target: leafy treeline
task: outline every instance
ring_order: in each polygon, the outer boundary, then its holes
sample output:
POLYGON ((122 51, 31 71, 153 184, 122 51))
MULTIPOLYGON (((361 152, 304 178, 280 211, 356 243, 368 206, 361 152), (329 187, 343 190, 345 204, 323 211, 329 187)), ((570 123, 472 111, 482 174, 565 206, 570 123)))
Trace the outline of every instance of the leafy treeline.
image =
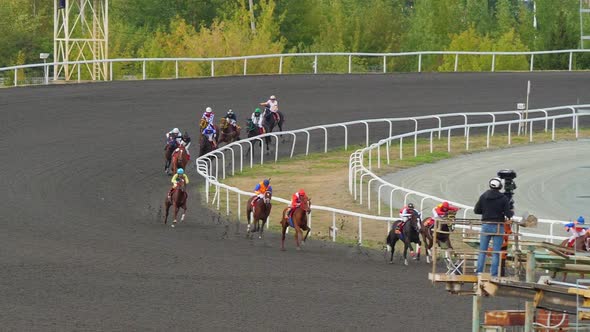
MULTIPOLYGON (((304 52, 404 52, 425 50, 508 51, 579 49, 579 0, 535 0, 535 12, 531 1, 510 0, 254 0, 254 16, 250 15, 249 0, 110 0, 110 57, 213 57, 275 53, 304 52)), ((38 62, 39 52, 53 52, 53 1, 39 0, 0 0, 0 67, 16 64, 38 62)), ((490 70, 492 56, 461 56, 457 69, 465 71, 490 70)), ((423 58, 422 70, 450 71, 455 67, 455 56, 428 56, 423 58)), ((565 55, 535 56, 535 69, 566 69, 570 58, 565 55)), ((507 56, 495 59, 496 70, 519 70, 529 68, 529 57, 507 56)), ((322 72, 343 71, 348 67, 348 57, 323 57, 318 64, 322 72)), ((284 61, 284 72, 309 72, 313 61, 308 58, 294 58, 284 61)), ((388 71, 414 71, 417 60, 414 56, 388 60, 388 71)), ((248 72, 275 72, 278 67, 278 59, 251 60, 248 64, 248 72)), ((180 63, 183 76, 208 75, 210 68, 209 63, 180 63)), ((355 70, 382 70, 382 59, 354 57, 355 70)), ((151 77, 173 75, 175 65, 153 63, 147 68, 151 77)), ((221 62, 216 67, 216 74, 242 73, 243 62, 221 62)), ((134 63, 115 66, 116 75, 131 75, 139 73, 134 63)), ((575 66, 584 67, 588 57, 577 56, 575 66)))

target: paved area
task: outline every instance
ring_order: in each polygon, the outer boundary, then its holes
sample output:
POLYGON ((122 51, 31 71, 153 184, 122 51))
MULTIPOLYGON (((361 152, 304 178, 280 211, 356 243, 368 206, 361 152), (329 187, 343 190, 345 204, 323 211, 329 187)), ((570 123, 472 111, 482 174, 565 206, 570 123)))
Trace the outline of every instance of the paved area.
MULTIPOLYGON (((0 324, 5 331, 40 331, 263 330, 379 330, 454 331, 470 329, 470 299, 448 295, 441 289, 432 287, 427 280, 428 265, 422 261, 406 267, 386 264, 381 252, 311 241, 303 252, 295 252, 291 238, 286 252, 279 252, 279 240, 271 234, 263 241, 245 240, 243 229, 202 207, 196 190, 191 191, 187 223, 175 229, 160 225, 162 203, 170 181, 163 173, 163 132, 177 126, 192 133, 203 110, 209 104, 218 112, 232 107, 243 123, 254 106, 271 94, 277 95, 287 118, 287 128, 299 128, 315 124, 367 118, 407 116, 460 111, 493 111, 510 109, 524 98, 526 79, 533 79, 532 107, 548 106, 584 102, 590 73, 525 73, 521 74, 433 74, 284 76, 110 83, 7 89, 0 90, 0 171, 2 223, 0 265, 0 324)), ((486 307, 505 307, 516 302, 486 300, 486 307)))

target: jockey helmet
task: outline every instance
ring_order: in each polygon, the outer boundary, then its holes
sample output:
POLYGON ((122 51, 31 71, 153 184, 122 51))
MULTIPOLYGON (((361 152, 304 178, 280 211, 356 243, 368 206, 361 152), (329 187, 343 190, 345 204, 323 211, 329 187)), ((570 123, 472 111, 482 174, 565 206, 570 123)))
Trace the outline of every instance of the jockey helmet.
POLYGON ((265 179, 263 182, 264 186, 268 187, 270 183, 270 180, 269 179, 265 179))
POLYGON ((234 113, 232 109, 229 109, 227 113, 228 114, 233 114, 234 113))
POLYGON ((270 100, 276 100, 276 97, 273 95, 271 95, 270 98, 270 100))
POLYGON ((584 216, 579 216, 579 218, 577 220, 578 223, 583 224, 584 224, 585 220, 583 217, 584 216))
POLYGON ((497 178, 491 178, 489 182, 489 187, 492 189, 498 190, 502 189, 502 184, 501 179, 497 178))
POLYGON ((260 114, 261 112, 260 108, 256 108, 254 113, 256 114, 260 114))
POLYGON ((174 128, 172 131, 172 133, 176 134, 180 133, 179 129, 178 128, 174 128))
POLYGON ((301 188, 298 192, 298 195, 301 197, 306 196, 306 194, 304 190, 302 189, 301 188))
POLYGON ((410 209, 414 209, 414 204, 412 203, 408 203, 407 207, 410 209))
POLYGON ((184 169, 183 168, 179 168, 177 171, 177 174, 181 174, 180 175, 184 174, 184 169))
POLYGON ((207 113, 211 113, 212 112, 212 108, 211 107, 207 107, 205 111, 207 113))
POLYGON ((442 203, 442 209, 443 211, 447 211, 449 208, 449 203, 445 201, 445 202, 442 203))

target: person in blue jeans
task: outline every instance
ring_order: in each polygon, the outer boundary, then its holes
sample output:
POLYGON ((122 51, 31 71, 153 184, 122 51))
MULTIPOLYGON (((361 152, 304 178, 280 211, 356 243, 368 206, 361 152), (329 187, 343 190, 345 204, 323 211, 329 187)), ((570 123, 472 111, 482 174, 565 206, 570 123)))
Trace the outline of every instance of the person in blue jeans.
POLYGON ((501 178, 492 178, 489 182, 489 189, 481 195, 474 208, 474 213, 482 215, 482 226, 480 238, 479 254, 477 264, 477 273, 483 272, 485 266, 485 262, 490 240, 494 241, 492 247, 494 252, 492 256, 491 273, 492 276, 498 276, 498 268, 500 260, 500 252, 503 242, 504 224, 507 220, 511 219, 514 213, 511 209, 510 199, 500 191, 503 187, 501 178))

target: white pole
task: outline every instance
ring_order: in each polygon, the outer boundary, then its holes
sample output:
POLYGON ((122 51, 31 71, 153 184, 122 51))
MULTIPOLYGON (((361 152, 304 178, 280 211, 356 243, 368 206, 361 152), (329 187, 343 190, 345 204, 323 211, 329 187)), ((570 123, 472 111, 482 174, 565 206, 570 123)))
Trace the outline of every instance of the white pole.
MULTIPOLYGON (((525 121, 528 120, 529 99, 530 92, 530 88, 531 84, 530 85, 530 80, 528 80, 527 85, 527 92, 526 99, 525 112, 524 117, 525 121)), ((525 123, 525 136, 527 132, 527 130, 526 121, 525 123)))

